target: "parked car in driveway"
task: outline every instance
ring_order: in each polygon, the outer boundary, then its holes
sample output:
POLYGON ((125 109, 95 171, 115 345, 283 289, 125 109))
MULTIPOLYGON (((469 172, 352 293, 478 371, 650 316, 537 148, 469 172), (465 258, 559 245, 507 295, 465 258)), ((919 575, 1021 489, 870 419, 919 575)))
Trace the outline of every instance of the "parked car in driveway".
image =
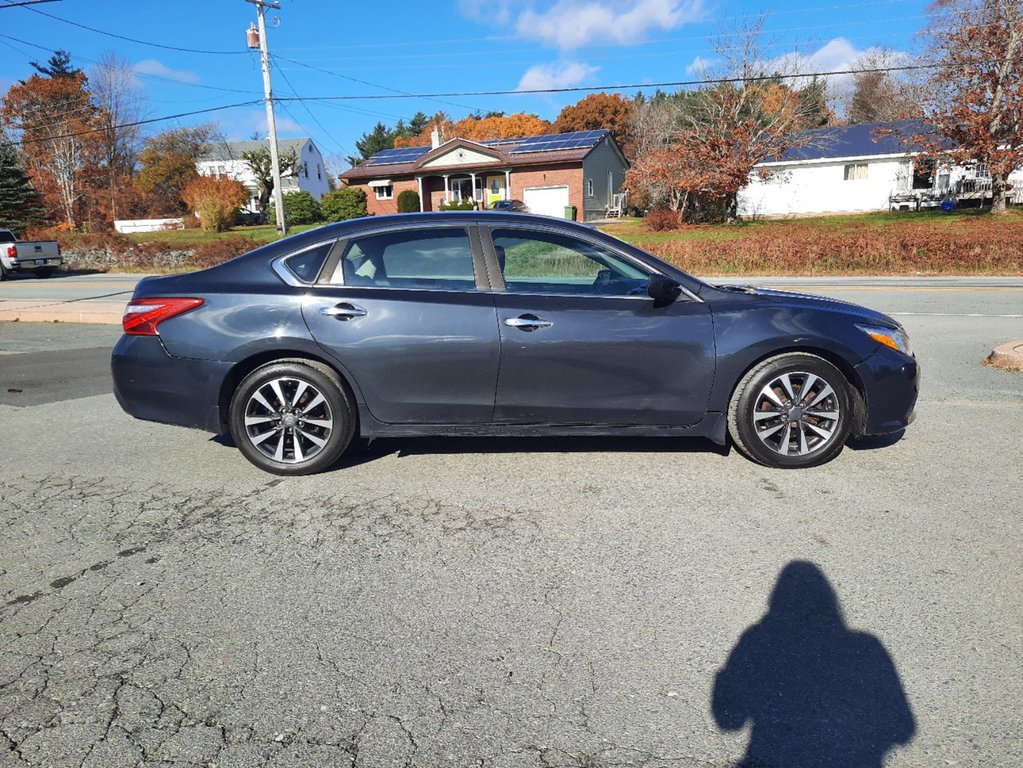
POLYGON ((529 208, 520 200, 508 199, 510 200, 500 200, 494 201, 488 206, 488 210, 525 213, 529 213, 529 208))
POLYGON ((365 218, 333 224, 272 243, 208 270, 141 280, 123 318, 124 333, 112 354, 115 396, 134 417, 230 434, 248 460, 274 474, 308 474, 335 463, 355 437, 441 435, 693 435, 725 445, 730 436, 743 455, 768 466, 790 468, 815 466, 836 457, 849 437, 897 432, 911 423, 920 372, 901 325, 879 312, 837 301, 773 290, 707 284, 631 245, 588 227, 547 217, 497 212, 448 212, 365 218))

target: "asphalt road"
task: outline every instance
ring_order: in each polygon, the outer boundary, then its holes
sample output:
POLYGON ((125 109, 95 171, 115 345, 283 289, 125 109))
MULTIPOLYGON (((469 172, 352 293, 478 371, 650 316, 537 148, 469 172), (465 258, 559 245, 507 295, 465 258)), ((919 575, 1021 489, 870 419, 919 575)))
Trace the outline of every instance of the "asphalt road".
POLYGON ((886 766, 1006 766, 1023 764, 1023 602, 1023 533, 1019 487, 1023 438, 1023 377, 979 364, 995 343, 1023 336, 1023 281, 771 281, 861 302, 898 315, 912 336, 924 375, 917 420, 900 440, 857 446, 824 467, 790 473, 765 469, 699 440, 382 440, 332 473, 286 480, 261 474, 227 444, 203 433, 131 420, 108 395, 63 388, 71 378, 101 384, 88 360, 105 361, 116 328, 0 323, 0 392, 43 359, 55 373, 30 380, 0 406, 0 768, 15 766, 509 766, 727 766, 740 761, 751 738, 785 765, 877 765, 887 750, 886 766))

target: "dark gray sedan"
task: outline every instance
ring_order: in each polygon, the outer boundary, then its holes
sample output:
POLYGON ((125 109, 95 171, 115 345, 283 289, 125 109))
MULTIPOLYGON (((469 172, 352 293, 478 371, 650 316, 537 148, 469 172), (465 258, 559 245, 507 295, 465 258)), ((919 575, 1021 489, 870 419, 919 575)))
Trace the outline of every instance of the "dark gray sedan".
POLYGON ((230 434, 248 460, 278 475, 319 472, 336 462, 354 438, 437 435, 693 435, 724 445, 729 437, 747 457, 767 465, 786 468, 814 466, 837 456, 848 437, 898 432, 911 423, 920 373, 901 325, 885 315, 852 304, 778 291, 711 286, 636 248, 582 224, 523 214, 450 212, 367 218, 331 225, 273 243, 202 272, 142 280, 125 312, 123 336, 113 352, 112 367, 117 401, 134 417, 230 434))

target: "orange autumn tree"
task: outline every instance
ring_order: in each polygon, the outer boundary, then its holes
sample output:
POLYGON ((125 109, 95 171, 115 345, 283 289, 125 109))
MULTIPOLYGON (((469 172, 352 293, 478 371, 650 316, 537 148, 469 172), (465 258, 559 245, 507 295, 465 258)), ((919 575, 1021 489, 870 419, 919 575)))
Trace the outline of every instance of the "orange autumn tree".
POLYGON ((482 117, 470 116, 453 123, 444 112, 434 115, 417 137, 396 137, 394 141, 395 148, 405 147, 426 146, 431 144, 431 135, 435 128, 439 129, 443 142, 455 138, 462 138, 478 142, 506 138, 517 138, 552 133, 552 124, 532 114, 518 113, 510 115, 496 114, 482 117))
POLYGON ((199 215, 203 230, 207 232, 220 232, 228 229, 234 224, 235 214, 248 199, 250 195, 242 183, 234 179, 197 176, 187 183, 181 194, 183 200, 199 215))
POLYGON ((21 142, 21 155, 25 168, 53 217, 62 219, 66 228, 75 229, 87 214, 87 191, 98 183, 101 172, 101 112, 93 103, 86 75, 79 70, 60 70, 39 68, 43 74, 34 74, 25 81, 12 85, 0 105, 0 119, 12 129, 21 142))
POLYGON ((631 127, 635 106, 633 101, 619 94, 610 94, 601 92, 588 95, 576 103, 563 108, 554 123, 553 132, 560 133, 605 129, 609 131, 628 157, 632 155, 631 127))
POLYGON ((1006 213, 1007 175, 1023 165, 1023 10, 1020 0, 939 0, 930 7, 933 18, 928 35, 935 58, 941 65, 931 78, 927 109, 929 119, 941 135, 950 141, 952 148, 933 145, 927 155, 940 162, 965 165, 974 162, 988 166, 991 176, 994 213, 1006 213))

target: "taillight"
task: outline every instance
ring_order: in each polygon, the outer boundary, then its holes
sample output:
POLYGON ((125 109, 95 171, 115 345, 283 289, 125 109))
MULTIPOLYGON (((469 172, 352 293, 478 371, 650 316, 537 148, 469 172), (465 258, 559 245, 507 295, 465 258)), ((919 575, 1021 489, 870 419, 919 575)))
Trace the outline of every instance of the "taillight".
POLYGON ((8 258, 12 259, 16 258, 17 254, 16 247, 12 245, 7 248, 7 254, 8 258))
POLYGON ((158 335, 157 327, 161 322, 189 311, 202 305, 205 300, 198 298, 177 298, 151 297, 153 298, 134 299, 127 305, 122 320, 123 329, 126 334, 151 336, 158 335))

